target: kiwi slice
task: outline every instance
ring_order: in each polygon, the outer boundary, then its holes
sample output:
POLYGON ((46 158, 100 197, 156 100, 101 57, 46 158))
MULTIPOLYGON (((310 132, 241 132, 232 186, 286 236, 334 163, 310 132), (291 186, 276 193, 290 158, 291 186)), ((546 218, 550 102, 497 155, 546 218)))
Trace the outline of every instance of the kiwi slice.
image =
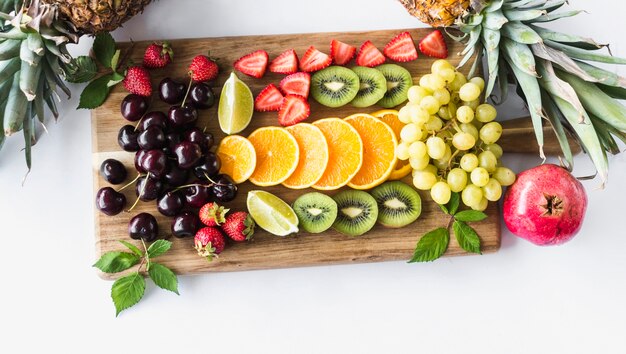
POLYGON ((368 107, 377 103, 385 94, 387 90, 387 83, 383 74, 379 71, 375 69, 361 66, 357 66, 350 69, 355 72, 359 78, 360 85, 356 96, 351 103, 354 107, 368 107))
POLYGON ((330 197, 324 194, 316 192, 301 195, 293 204, 293 208, 299 220, 299 224, 301 228, 310 233, 320 233, 325 231, 331 227, 337 216, 337 203, 330 197))
POLYGON ((421 199, 417 191, 405 183, 398 181, 391 182, 387 182, 373 189, 371 192, 372 197, 376 200, 379 209, 378 218, 378 222, 386 227, 397 228, 403 227, 412 223, 421 215, 421 199))
POLYGON ((408 90, 413 84, 412 76, 408 70, 396 64, 384 64, 375 68, 378 70, 384 75, 387 85, 387 90, 384 96, 378 103, 381 106, 385 108, 393 108, 406 101, 408 97, 408 90))
POLYGON ((359 236, 370 230, 375 225, 378 215, 378 206, 375 199, 367 192, 354 190, 346 190, 336 194, 333 198, 338 206, 338 212, 337 217, 333 225, 334 229, 344 234, 352 236, 359 236))
POLYGON ((342 106, 352 101, 359 91, 359 77, 351 70, 345 67, 331 66, 313 74, 311 81, 311 94, 316 101, 325 106, 334 108, 342 106))

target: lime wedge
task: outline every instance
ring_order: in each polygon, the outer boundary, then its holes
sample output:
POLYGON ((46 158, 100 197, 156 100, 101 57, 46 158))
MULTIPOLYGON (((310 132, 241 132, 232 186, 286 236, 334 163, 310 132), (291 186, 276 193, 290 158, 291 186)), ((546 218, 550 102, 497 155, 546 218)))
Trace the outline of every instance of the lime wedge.
POLYGON ((270 193, 258 190, 248 192, 247 203, 248 211, 258 226, 271 233, 277 236, 285 236, 299 231, 298 226, 298 220, 297 216, 291 207, 281 199, 270 193))
POLYGON ((254 102, 252 93, 250 89, 244 82, 240 80, 233 71, 229 78, 225 83, 222 89, 219 101, 218 114, 219 125, 222 131, 227 134, 235 134, 240 132, 248 126, 252 117, 254 106, 254 102))

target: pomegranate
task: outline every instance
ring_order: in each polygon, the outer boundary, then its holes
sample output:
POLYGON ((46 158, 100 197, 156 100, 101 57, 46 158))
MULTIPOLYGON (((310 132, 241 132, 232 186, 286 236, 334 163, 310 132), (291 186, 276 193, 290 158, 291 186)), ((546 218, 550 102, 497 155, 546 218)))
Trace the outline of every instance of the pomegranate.
POLYGON ((508 189, 504 199, 503 210, 504 220, 508 228, 512 233, 533 243, 541 246, 562 244, 573 238, 580 229, 584 218, 587 205, 587 198, 585 190, 581 183, 565 169, 559 166, 551 164, 545 164, 520 173, 514 184, 508 189))

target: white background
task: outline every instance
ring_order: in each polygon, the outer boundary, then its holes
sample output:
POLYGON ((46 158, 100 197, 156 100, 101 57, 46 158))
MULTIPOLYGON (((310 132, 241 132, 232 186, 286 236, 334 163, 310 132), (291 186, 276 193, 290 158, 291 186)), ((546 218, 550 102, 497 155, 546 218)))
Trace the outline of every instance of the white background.
MULTIPOLYGON (((149 286, 142 302, 117 318, 109 296, 111 283, 98 278, 93 268, 94 242, 90 123, 89 111, 74 111, 80 87, 76 85, 74 99, 61 105, 61 122, 48 124, 50 132, 34 149, 34 167, 23 188, 19 185, 26 170, 21 153, 21 137, 10 138, 0 154, 0 271, 2 275, 0 290, 0 352, 100 353, 107 352, 299 353, 395 353, 400 352, 447 353, 624 353, 626 349, 626 247, 623 200, 626 195, 626 156, 611 158, 610 184, 604 191, 597 190, 598 181, 586 183, 590 202, 585 224, 576 239, 561 247, 539 248, 503 230, 502 248, 497 254, 439 260, 430 264, 386 263, 187 276, 179 277, 181 297, 149 286)), ((395 0, 316 0, 158 1, 113 34, 118 40, 134 40, 235 35, 402 28, 420 26, 395 0)), ((556 27, 611 43, 614 55, 626 56, 623 15, 626 7, 621 1, 575 1, 571 5, 590 11, 572 20, 561 21, 556 27)), ((517 171, 540 164, 537 156, 507 156, 506 161, 517 171)), ((592 168, 584 156, 577 157, 577 175, 591 174, 592 168)), ((502 117, 519 116, 519 101, 500 111, 502 117)), ((86 37, 74 53, 86 53, 91 41, 86 37)))

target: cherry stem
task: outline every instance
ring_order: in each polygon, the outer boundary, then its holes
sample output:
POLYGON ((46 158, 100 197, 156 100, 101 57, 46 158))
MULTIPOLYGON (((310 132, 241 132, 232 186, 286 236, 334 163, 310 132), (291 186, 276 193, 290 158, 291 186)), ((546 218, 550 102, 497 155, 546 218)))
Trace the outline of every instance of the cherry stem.
MULTIPOLYGON (((181 102, 181 107, 184 107, 186 100, 190 91, 191 86, 193 82, 193 78, 191 76, 190 79, 186 93, 182 103, 181 102)), ((190 77, 192 73, 190 71, 190 77)))
POLYGON ((117 190, 117 192, 119 192, 123 191, 123 190, 131 185, 137 181, 142 175, 140 172, 132 181, 122 187, 117 190))
POLYGON ((129 212, 130 212, 135 208, 144 192, 147 185, 147 179, 151 177, 151 174, 148 172, 147 176, 146 174, 146 179, 135 201, 131 207, 126 211, 129 212))

